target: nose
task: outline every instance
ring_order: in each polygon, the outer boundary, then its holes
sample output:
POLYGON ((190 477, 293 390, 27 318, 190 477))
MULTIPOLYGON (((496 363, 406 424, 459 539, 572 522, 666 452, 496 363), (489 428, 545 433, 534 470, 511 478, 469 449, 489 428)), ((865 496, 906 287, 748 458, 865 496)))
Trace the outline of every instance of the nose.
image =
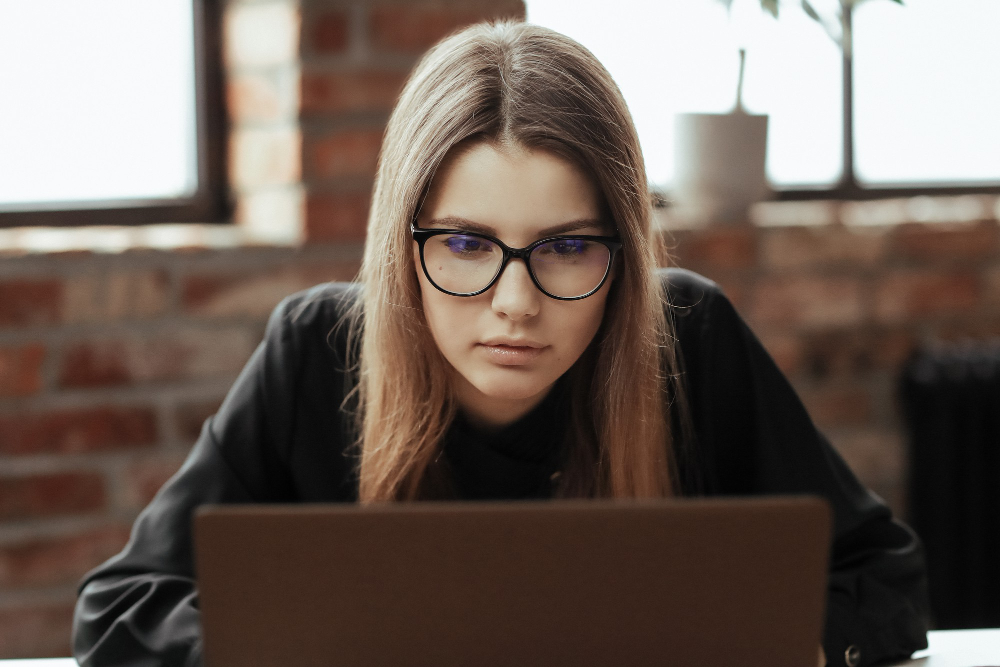
POLYGON ((491 289, 492 293, 492 307, 495 312, 506 316, 512 320, 517 321, 536 315, 539 311, 542 294, 533 283, 523 259, 511 259, 505 267, 500 277, 491 289))

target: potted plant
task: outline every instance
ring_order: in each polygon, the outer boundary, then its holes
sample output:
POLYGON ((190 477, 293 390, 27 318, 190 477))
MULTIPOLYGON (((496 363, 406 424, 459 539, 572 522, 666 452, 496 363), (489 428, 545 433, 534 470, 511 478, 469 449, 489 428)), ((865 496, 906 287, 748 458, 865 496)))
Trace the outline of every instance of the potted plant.
MULTIPOLYGON (((769 197, 770 190, 765 172, 768 119, 766 115, 749 114, 743 105, 742 97, 746 48, 740 47, 740 68, 734 108, 726 114, 678 114, 675 120, 675 176, 671 199, 676 209, 674 215, 694 224, 745 224, 748 219, 748 207, 769 197)), ((836 0, 833 13, 819 9, 809 0, 799 0, 804 12, 819 23, 840 48, 846 58, 850 58, 853 49, 849 10, 864 0, 836 0)), ((759 0, 761 9, 775 18, 779 17, 779 0, 759 0)), ((734 0, 716 0, 726 6, 732 22, 734 0)), ((904 0, 891 0, 902 5, 904 0)))

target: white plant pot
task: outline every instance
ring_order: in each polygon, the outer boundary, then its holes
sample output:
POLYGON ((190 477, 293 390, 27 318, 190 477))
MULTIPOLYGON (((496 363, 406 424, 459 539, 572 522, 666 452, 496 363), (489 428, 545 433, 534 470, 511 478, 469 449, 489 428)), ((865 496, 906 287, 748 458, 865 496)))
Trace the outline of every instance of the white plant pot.
POLYGON ((694 224, 748 224, 749 206, 770 197, 765 171, 768 117, 737 111, 729 114, 677 114, 675 122, 675 179, 670 198, 673 204, 670 214, 694 224))

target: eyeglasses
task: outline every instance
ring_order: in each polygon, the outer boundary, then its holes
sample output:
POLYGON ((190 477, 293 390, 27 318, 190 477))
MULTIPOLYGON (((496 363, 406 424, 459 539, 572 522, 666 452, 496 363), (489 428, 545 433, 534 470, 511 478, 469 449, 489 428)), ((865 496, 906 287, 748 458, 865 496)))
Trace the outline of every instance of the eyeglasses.
POLYGON ((418 244, 423 272, 434 287, 447 294, 455 296, 473 296, 483 293, 497 282, 511 259, 523 259, 534 284, 543 294, 558 300, 583 299, 597 292, 605 282, 622 243, 617 237, 582 235, 564 235, 542 238, 523 248, 511 248, 496 238, 488 235, 451 229, 421 229, 411 223, 411 233, 418 244))

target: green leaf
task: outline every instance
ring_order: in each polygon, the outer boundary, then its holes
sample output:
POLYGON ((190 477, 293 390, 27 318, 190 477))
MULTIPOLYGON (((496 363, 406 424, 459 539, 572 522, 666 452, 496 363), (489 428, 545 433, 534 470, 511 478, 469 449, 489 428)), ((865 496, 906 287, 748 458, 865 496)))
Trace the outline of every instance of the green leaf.
POLYGON ((771 14, 776 18, 778 17, 778 12, 779 0, 761 0, 761 5, 763 9, 767 11, 771 14))

